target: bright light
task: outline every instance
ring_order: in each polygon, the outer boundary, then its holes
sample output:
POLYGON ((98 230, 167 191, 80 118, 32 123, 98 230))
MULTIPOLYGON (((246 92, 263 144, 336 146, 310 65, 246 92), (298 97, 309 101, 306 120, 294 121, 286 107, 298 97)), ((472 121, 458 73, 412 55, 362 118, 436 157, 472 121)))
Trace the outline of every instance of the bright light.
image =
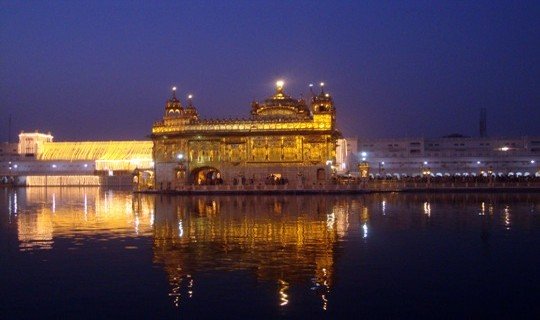
POLYGON ((426 165, 429 163, 426 161, 424 161, 423 164, 426 165))
POLYGON ((363 156, 362 161, 366 161, 366 158, 364 157, 363 156))
POLYGON ((184 155, 180 153, 180 154, 177 155, 177 158, 180 160, 182 160, 184 156, 184 155))
POLYGON ((320 85, 322 87, 325 85, 324 82, 321 82, 320 85))
POLYGON ((367 157, 367 152, 361 152, 361 156, 363 157, 367 157))
POLYGON ((177 87, 175 86, 171 89, 174 91, 178 90, 177 89, 177 87))
POLYGON ((368 234, 368 227, 366 223, 364 223, 363 227, 362 225, 363 233, 363 237, 364 239, 367 238, 368 234))
POLYGON ((276 86, 279 88, 282 88, 284 86, 284 82, 283 80, 279 80, 276 82, 276 86))
POLYGON ((16 169, 18 166, 19 165, 15 164, 12 166, 16 169))
POLYGON ((332 160, 327 160, 326 163, 326 165, 332 165, 332 160))
POLYGON ((188 99, 192 99, 193 97, 194 96, 190 94, 189 96, 188 94, 188 99))
POLYGON ((56 168, 58 166, 56 164, 52 164, 52 168, 56 168))
POLYGON ((382 163, 381 161, 381 165, 384 165, 385 164, 384 160, 382 163))
POLYGON ((178 224, 179 233, 179 237, 182 237, 184 233, 183 224, 182 220, 180 220, 178 224))
POLYGON ((501 151, 505 151, 505 152, 509 150, 509 147, 505 147, 507 146, 500 148, 501 151))
POLYGON ((427 214, 425 215, 430 216, 431 214, 431 210, 430 203, 428 202, 424 202, 424 214, 427 214))
POLYGON ((531 160, 530 163, 533 164, 535 163, 535 160, 531 160))
POLYGON ((481 162, 479 161, 477 161, 477 164, 481 164, 481 162))
POLYGON ((314 86, 311 82, 309 85, 309 87, 313 87, 314 86))
POLYGON ((329 97, 330 96, 327 92, 325 95, 325 97, 329 97))
POLYGON ((84 167, 87 168, 88 166, 88 164, 84 164, 84 167))

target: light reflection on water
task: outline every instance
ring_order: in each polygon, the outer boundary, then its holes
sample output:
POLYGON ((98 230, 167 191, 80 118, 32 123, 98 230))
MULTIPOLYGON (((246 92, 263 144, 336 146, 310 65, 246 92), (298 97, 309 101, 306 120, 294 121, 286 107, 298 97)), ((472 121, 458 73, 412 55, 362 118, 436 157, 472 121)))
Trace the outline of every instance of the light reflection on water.
MULTIPOLYGON (((153 213, 153 204, 146 199, 141 199, 133 204, 131 195, 124 192, 112 192, 102 193, 99 188, 29 188, 19 190, 10 194, 8 203, 13 203, 13 208, 18 208, 18 193, 24 197, 25 209, 17 217, 17 234, 20 251, 45 250, 52 249, 55 237, 72 238, 74 245, 78 244, 78 239, 99 235, 101 239, 116 239, 122 237, 132 237, 140 234, 150 236, 152 232, 151 221, 151 213, 153 213)), ((16 214, 16 209, 12 210, 16 214)))
POLYGON ((351 203, 339 202, 332 205, 324 198, 307 200, 303 197, 294 198, 274 197, 224 197, 214 198, 209 196, 188 198, 181 197, 156 199, 156 217, 154 235, 154 261, 164 266, 169 278, 175 305, 181 305, 183 296, 180 292, 188 277, 191 282, 197 273, 218 270, 222 272, 244 270, 254 272, 259 281, 279 283, 277 295, 279 306, 287 306, 290 294, 286 292, 291 285, 304 282, 309 279, 313 279, 314 284, 318 289, 314 291, 320 298, 321 308, 326 308, 327 300, 325 293, 330 289, 333 279, 335 248, 337 241, 346 235, 350 227, 349 216, 351 203))
MULTIPOLYGON (((91 250, 87 241, 91 239, 105 243, 127 239, 150 238, 153 263, 166 273, 170 292, 163 292, 163 297, 168 297, 170 305, 180 310, 199 297, 207 296, 205 278, 207 274, 227 276, 231 272, 246 272, 254 276, 257 283, 270 284, 274 291, 268 294, 276 308, 286 310, 293 308, 316 308, 323 313, 333 309, 333 304, 343 305, 339 298, 342 293, 335 288, 337 284, 355 280, 356 273, 362 270, 336 271, 348 244, 357 250, 391 237, 404 231, 428 230, 460 232, 466 229, 476 232, 487 250, 494 250, 489 246, 494 234, 519 230, 538 230, 539 199, 537 195, 523 194, 508 195, 464 194, 441 195, 437 194, 382 194, 358 196, 201 196, 192 197, 149 195, 132 195, 129 191, 102 190, 98 188, 29 188, 15 190, 3 190, 1 230, 15 230, 19 251, 23 254, 47 250, 54 253, 57 239, 69 240, 71 250, 91 250)), ((141 249, 136 245, 123 245, 124 252, 141 249)), ((115 252, 121 260, 123 252, 115 252)))

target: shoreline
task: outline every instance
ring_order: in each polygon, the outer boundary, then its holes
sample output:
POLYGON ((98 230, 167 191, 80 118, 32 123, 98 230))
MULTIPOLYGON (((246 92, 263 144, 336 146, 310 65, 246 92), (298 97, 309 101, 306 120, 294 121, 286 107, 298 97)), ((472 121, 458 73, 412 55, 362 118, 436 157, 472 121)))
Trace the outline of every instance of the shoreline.
POLYGON ((481 193, 529 192, 536 192, 540 193, 540 184, 528 185, 502 185, 490 186, 486 185, 458 186, 436 185, 390 185, 369 185, 365 186, 357 185, 330 185, 306 188, 279 186, 187 186, 173 190, 134 190, 133 193, 152 194, 183 195, 214 194, 219 195, 224 194, 229 195, 240 194, 238 195, 255 194, 331 194, 362 194, 385 193, 464 193, 468 192, 481 193))

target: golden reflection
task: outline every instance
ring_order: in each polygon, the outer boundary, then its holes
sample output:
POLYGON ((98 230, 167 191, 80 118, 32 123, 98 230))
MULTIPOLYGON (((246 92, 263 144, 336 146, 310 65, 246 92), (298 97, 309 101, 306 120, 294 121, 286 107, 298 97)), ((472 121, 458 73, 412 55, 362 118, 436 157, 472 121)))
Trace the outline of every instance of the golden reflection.
POLYGON ((279 297, 280 301, 279 305, 281 306, 285 306, 289 303, 288 294, 286 293, 289 288, 289 283, 283 280, 279 279, 278 281, 279 287, 279 297))
POLYGON ((482 202, 481 205, 481 210, 479 214, 480 215, 482 216, 485 215, 486 210, 485 209, 485 202, 482 202))
POLYGON ((54 237, 63 237, 75 239, 80 235, 96 236, 105 234, 109 237, 115 237, 145 233, 150 234, 152 227, 151 222, 153 211, 153 197, 139 196, 132 199, 131 194, 126 192, 102 192, 100 188, 47 188, 31 188, 21 189, 20 196, 29 210, 17 216, 17 231, 20 250, 50 249, 54 243, 54 237))
MULTIPOLYGON (((173 304, 175 307, 179 307, 181 303, 182 299, 186 298, 191 299, 193 296, 193 289, 194 281, 190 274, 186 274, 178 277, 173 277, 168 281, 171 286, 171 290, 168 295, 173 298, 173 304)), ((179 273, 183 269, 178 268, 179 273)))
POLYGON ((510 211, 510 207, 507 205, 504 209, 504 224, 507 230, 510 230, 511 222, 510 211))
POLYGON ((408 230, 419 227, 432 228, 433 224, 426 223, 421 217, 428 215, 439 225, 460 226, 478 223, 482 241, 488 243, 494 227, 501 230, 529 227, 534 221, 536 214, 520 215, 519 202, 527 203, 527 210, 538 213, 538 195, 524 194, 498 195, 474 194, 394 194, 359 196, 205 196, 180 197, 145 195, 119 191, 104 191, 99 188, 27 188, 9 192, 7 204, 11 223, 15 223, 20 251, 54 248, 57 238, 70 239, 74 242, 90 238, 104 240, 153 235, 153 261, 164 267, 170 286, 169 295, 174 306, 180 307, 195 295, 198 274, 209 272, 227 272, 232 271, 251 274, 259 281, 276 285, 274 298, 281 307, 288 308, 294 303, 290 293, 304 289, 311 292, 323 310, 331 308, 330 293, 334 284, 335 264, 340 252, 338 243, 342 237, 355 237, 367 239, 369 231, 379 235, 397 230, 408 230), (381 203, 394 209, 391 215, 385 215, 381 210, 381 203), (478 208, 482 214, 487 210, 489 214, 478 218, 478 208), (495 227, 491 221, 500 221, 495 227), (456 210, 465 213, 456 215, 456 210))
POLYGON ((307 279, 313 278, 316 294, 323 301, 322 308, 326 308, 328 303, 327 293, 332 285, 334 268, 335 246, 340 237, 347 235, 349 224, 356 223, 348 218, 352 203, 358 206, 356 202, 338 198, 270 196, 257 197, 227 196, 198 196, 194 197, 161 197, 156 200, 156 213, 154 225, 154 262, 163 265, 168 274, 174 306, 180 306, 185 292, 181 284, 188 275, 196 277, 197 273, 208 271, 243 271, 254 272, 259 281, 270 281, 279 284, 278 293, 280 306, 285 306, 290 302, 289 287, 300 284, 307 279))

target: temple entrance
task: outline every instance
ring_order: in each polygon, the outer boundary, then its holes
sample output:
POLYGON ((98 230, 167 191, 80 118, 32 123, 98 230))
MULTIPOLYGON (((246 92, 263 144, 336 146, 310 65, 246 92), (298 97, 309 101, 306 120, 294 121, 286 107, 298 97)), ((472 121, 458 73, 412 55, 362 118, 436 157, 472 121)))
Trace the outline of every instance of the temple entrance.
POLYGON ((220 172, 218 169, 211 167, 203 167, 201 168, 197 168, 192 171, 193 184, 198 185, 216 185, 223 184, 223 180, 220 172))
POLYGON ((135 169, 133 172, 133 179, 132 177, 133 187, 137 190, 149 190, 154 188, 154 172, 150 170, 143 170, 135 169))

